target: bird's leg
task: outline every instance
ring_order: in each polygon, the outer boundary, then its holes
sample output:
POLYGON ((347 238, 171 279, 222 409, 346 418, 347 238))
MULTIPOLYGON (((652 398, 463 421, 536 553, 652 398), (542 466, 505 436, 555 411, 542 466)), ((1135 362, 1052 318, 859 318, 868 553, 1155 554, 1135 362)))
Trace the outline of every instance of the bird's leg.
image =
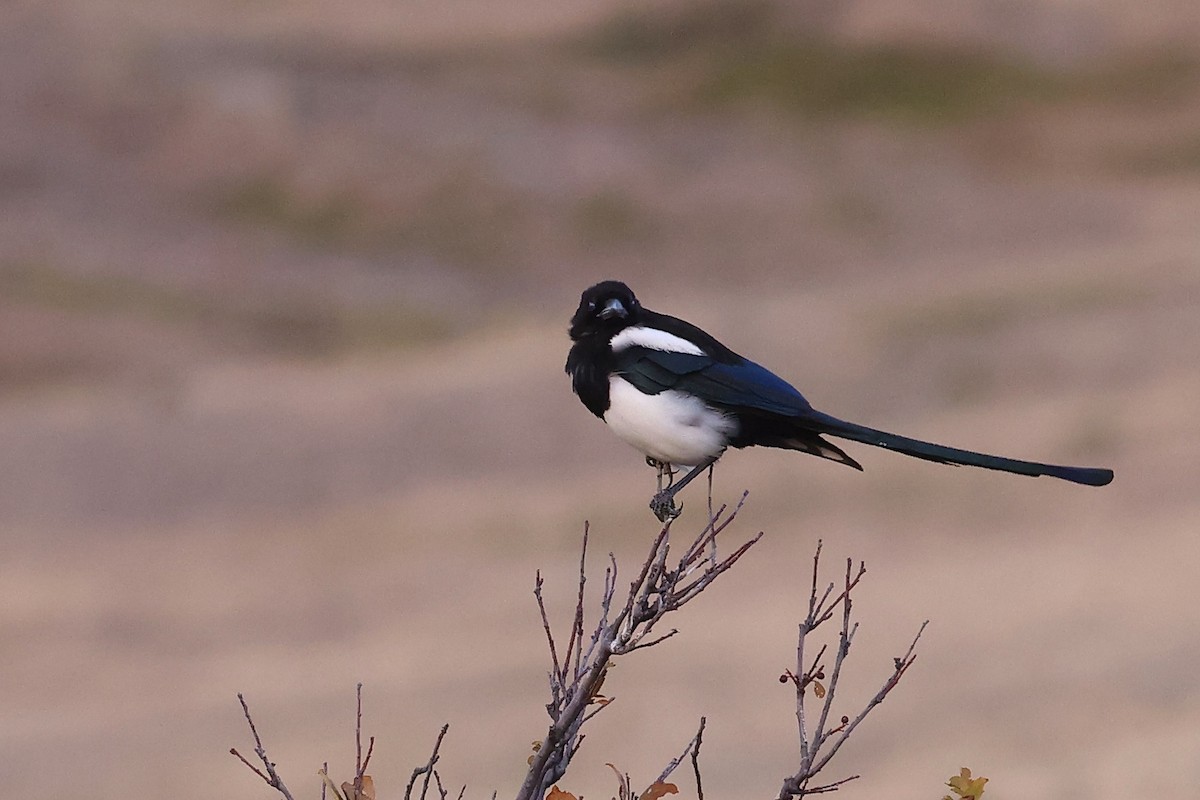
POLYGON ((657 491, 661 493, 664 489, 663 480, 665 474, 667 477, 667 489, 673 483, 675 471, 669 462, 662 462, 657 460, 650 456, 646 456, 646 464, 657 469, 657 491))
POLYGON ((674 496, 698 475, 711 467, 719 456, 715 456, 695 466, 680 480, 659 491, 652 499, 649 506, 660 522, 666 522, 679 516, 682 512, 682 507, 674 504, 674 496))

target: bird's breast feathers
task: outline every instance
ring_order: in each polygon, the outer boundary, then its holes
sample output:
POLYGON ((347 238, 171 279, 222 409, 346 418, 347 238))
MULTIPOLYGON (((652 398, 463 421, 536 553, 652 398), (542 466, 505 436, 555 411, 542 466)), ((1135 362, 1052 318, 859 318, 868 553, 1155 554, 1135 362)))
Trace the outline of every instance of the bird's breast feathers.
POLYGON ((605 421, 616 435, 646 455, 658 461, 683 466, 693 466, 722 453, 739 428, 735 418, 709 406, 696 396, 673 390, 647 395, 618 375, 609 377, 609 406, 604 416, 605 421))

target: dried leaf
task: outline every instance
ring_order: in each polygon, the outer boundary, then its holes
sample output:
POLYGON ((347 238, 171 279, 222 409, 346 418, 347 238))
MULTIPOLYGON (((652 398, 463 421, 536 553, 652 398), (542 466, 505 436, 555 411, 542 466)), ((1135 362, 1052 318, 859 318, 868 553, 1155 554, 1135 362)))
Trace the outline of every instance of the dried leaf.
POLYGON ((602 695, 596 694, 589 699, 589 704, 594 704, 602 706, 606 706, 613 701, 614 698, 608 697, 602 695))
POLYGON ((546 800, 579 800, 572 794, 562 790, 556 785, 554 785, 546 796, 546 800))
POLYGON ((318 770, 318 774, 332 795, 339 800, 345 800, 342 794, 328 776, 327 772, 323 769, 318 770))
POLYGON ((618 800, 632 800, 633 796, 629 781, 628 775, 623 773, 615 767, 615 765, 606 761, 606 765, 617 775, 619 783, 618 800))
POLYGON ((531 766, 537 754, 543 745, 542 740, 537 740, 532 743, 532 752, 527 760, 527 764, 531 766))
POLYGON ((988 778, 984 777, 973 778, 970 768, 962 767, 959 775, 950 778, 947 784, 956 795, 963 800, 979 800, 984 792, 984 785, 988 782, 988 778))
POLYGON ((658 800, 665 795, 678 793, 678 789, 676 785, 670 783, 656 782, 646 789, 639 798, 639 800, 658 800))
POLYGON ((365 774, 362 778, 362 784, 361 789, 355 789, 353 782, 343 782, 341 787, 345 800, 376 800, 373 779, 365 774))
POLYGON ((826 693, 826 688, 818 681, 813 679, 812 684, 814 693, 817 699, 825 698, 826 693))

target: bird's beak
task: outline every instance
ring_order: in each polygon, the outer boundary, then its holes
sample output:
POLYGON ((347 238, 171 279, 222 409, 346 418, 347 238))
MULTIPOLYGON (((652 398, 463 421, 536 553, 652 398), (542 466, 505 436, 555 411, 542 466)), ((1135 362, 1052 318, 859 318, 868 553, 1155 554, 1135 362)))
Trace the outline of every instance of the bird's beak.
POLYGON ((607 320, 616 317, 626 317, 628 312, 623 303, 618 298, 613 298, 602 308, 599 314, 600 319, 607 320))

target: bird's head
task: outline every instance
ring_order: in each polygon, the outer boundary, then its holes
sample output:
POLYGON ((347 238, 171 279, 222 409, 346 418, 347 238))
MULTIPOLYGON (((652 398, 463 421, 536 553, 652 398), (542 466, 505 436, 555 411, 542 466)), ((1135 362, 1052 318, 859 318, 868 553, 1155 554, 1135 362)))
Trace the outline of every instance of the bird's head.
POLYGON ((588 336, 602 335, 608 337, 640 321, 642 308, 632 291, 622 282, 609 280, 594 285, 583 291, 578 309, 571 320, 569 332, 571 339, 577 341, 588 336))

